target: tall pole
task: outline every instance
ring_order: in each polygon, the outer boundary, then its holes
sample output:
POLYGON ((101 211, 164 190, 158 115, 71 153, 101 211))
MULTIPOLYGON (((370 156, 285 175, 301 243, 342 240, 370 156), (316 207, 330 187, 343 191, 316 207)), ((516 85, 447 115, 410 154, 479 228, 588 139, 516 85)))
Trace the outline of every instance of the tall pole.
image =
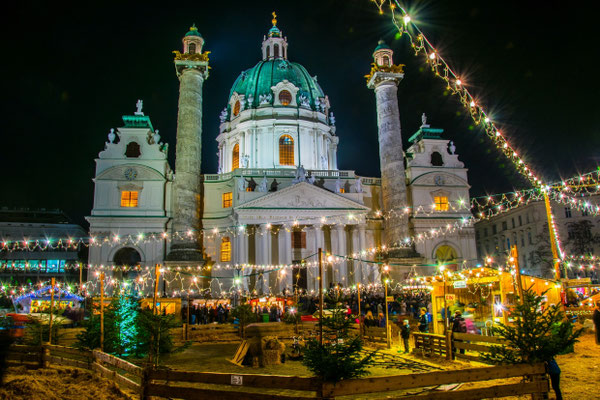
POLYGON ((361 307, 360 288, 360 283, 357 284, 358 305, 358 309, 359 329, 359 334, 362 338, 362 320, 361 307))
POLYGON ((100 345, 101 351, 104 351, 104 284, 105 276, 104 272, 101 272, 100 275, 100 345))
POLYGON ((54 295, 55 279, 53 276, 51 279, 51 301, 50 306, 49 327, 49 343, 52 344, 52 325, 53 321, 54 303, 54 295))
POLYGON ((324 305, 323 296, 323 277, 322 254, 322 249, 318 247, 318 253, 319 275, 319 340, 321 347, 323 344, 323 309, 324 305))
POLYGON ((521 274, 519 265, 518 256, 518 252, 517 247, 518 246, 514 245, 511 248, 511 257, 513 261, 513 264, 515 268, 515 276, 517 288, 517 290, 521 305, 523 302, 523 290, 521 274))
MULTIPOLYGON (((557 281, 560 280, 560 264, 558 255, 557 242, 557 236, 554 228, 552 212, 551 206, 547 192, 548 191, 543 191, 544 195, 544 200, 546 211, 547 220, 550 238, 551 249, 552 253, 555 273, 555 278, 557 281)), ((565 276, 566 279, 566 273, 565 276)))
POLYGON ((390 338, 388 314, 388 296, 387 298, 388 289, 387 291, 389 278, 386 278, 384 282, 385 286, 385 311, 386 327, 385 325, 386 331, 386 340, 387 348, 390 349, 391 347, 390 338))
POLYGON ((83 263, 80 262, 79 265, 79 294, 81 294, 83 290, 82 283, 82 277, 83 263))
MULTIPOLYGON (((444 334, 448 333, 447 332, 448 324, 448 312, 447 308, 446 291, 446 278, 444 268, 444 266, 441 266, 441 270, 443 279, 443 286, 444 300, 443 304, 444 310, 443 314, 444 316, 444 334)), ((436 326, 437 329, 437 322, 433 321, 436 326)), ((433 319, 436 321, 437 317, 433 319)), ((434 332, 438 330, 434 329, 434 332)))
POLYGON ((153 303, 153 314, 156 314, 157 310, 157 303, 158 289, 160 274, 160 264, 156 264, 155 267, 155 280, 154 284, 153 303))

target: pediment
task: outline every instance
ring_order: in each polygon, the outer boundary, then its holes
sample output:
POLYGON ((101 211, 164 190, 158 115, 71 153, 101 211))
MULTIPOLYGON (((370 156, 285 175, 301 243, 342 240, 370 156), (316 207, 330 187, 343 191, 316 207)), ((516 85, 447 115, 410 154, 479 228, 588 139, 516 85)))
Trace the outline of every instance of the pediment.
POLYGON ((117 165, 101 172, 96 178, 98 180, 134 181, 163 180, 166 178, 158 171, 145 165, 135 164, 120 164, 122 165, 117 165))
POLYGON ((439 187, 448 186, 459 186, 470 187, 468 183, 463 179, 454 174, 443 171, 436 171, 434 172, 429 172, 421 175, 413 179, 413 181, 409 184, 414 185, 420 185, 441 186, 439 187))
POLYGON ((275 192, 266 194, 261 197, 235 207, 236 210, 265 209, 283 209, 312 210, 369 211, 369 208, 359 203, 339 195, 305 182, 296 184, 275 192))

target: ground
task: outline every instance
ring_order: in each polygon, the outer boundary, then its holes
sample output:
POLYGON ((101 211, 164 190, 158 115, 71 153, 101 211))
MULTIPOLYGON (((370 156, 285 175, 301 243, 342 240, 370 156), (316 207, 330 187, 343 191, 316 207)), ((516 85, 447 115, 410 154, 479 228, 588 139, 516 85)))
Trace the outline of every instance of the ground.
POLYGON ((131 400, 130 396, 126 395, 116 384, 87 371, 76 368, 53 367, 34 370, 28 370, 24 367, 9 368, 5 381, 5 385, 0 387, 0 400, 121 400, 131 400))
MULTIPOLYGON (((105 400, 123 400, 132 398, 112 382, 96 376, 89 372, 73 368, 58 367, 38 370, 27 370, 23 367, 9 369, 5 379, 6 385, 0 388, 0 400, 78 400, 82 399, 105 400)), ((288 361, 280 365, 261 368, 240 367, 227 361, 234 354, 237 347, 236 343, 195 344, 183 352, 165 357, 162 361, 165 366, 180 370, 285 375, 310 376, 310 372, 299 361, 288 361)), ((564 399, 590 400, 599 398, 596 388, 600 374, 600 346, 596 345, 592 334, 587 333, 580 338, 580 342, 575 345, 575 353, 558 356, 557 361, 562 370, 561 379, 561 386, 564 399)), ((477 363, 424 359, 410 355, 397 355, 396 350, 382 352, 388 355, 388 362, 393 355, 394 368, 384 368, 382 364, 371 368, 372 376, 409 373, 415 368, 422 368, 431 370, 444 369, 457 369, 474 367, 477 363)), ((554 392, 550 391, 550 400, 555 398, 554 392)), ((363 396, 353 396, 352 399, 359 399, 363 396)), ((371 399, 376 397, 369 396, 364 399, 371 399)), ((484 383, 468 385, 478 386, 484 383)), ((273 392, 282 393, 281 389, 273 392)))

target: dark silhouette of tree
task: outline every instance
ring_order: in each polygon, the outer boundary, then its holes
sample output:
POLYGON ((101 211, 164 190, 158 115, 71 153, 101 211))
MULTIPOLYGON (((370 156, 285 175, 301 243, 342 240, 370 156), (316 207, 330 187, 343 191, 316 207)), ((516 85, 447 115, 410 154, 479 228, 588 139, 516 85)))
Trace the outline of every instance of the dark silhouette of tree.
POLYGON ((576 222, 567 223, 569 233, 565 244, 567 248, 572 255, 586 255, 594 252, 594 245, 600 243, 600 235, 592 233, 593 223, 589 220, 581 220, 576 222))

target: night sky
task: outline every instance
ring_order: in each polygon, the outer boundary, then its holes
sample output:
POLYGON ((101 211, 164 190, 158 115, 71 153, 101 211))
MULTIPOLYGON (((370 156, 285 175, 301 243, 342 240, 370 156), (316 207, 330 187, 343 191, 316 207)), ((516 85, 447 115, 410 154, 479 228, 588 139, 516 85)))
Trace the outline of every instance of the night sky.
MULTIPOLYGON (((212 2, 94 2, 19 2, 3 12, 3 74, 1 162, 3 166, 1 206, 61 208, 80 224, 92 208, 94 159, 104 146, 109 128, 122 126, 121 115, 134 113, 136 99, 144 99, 144 111, 170 147, 169 160, 174 168, 178 88, 171 51, 181 49, 181 38, 194 22, 206 41, 212 69, 204 87, 204 115, 202 171, 215 174, 219 114, 226 104, 229 91, 239 72, 255 65, 261 59, 260 43, 271 25, 271 11, 278 11, 278 26, 289 40, 289 59, 303 64, 329 97, 337 122, 339 168, 356 170, 362 176, 380 176, 374 93, 366 88, 363 76, 369 72, 373 49, 381 37, 395 50, 394 62, 406 64, 405 77, 398 90, 404 143, 419 128, 423 111, 433 127, 445 129, 444 136, 454 140, 461 160, 470 168, 471 196, 528 187, 482 132, 471 125, 457 99, 444 93, 444 82, 434 78, 421 59, 414 56, 405 38, 396 39, 390 15, 379 15, 374 4, 367 0, 269 1, 212 2)), ((423 31, 471 89, 528 164, 544 179, 553 180, 597 168, 600 144, 599 119, 598 40, 596 13, 587 2, 569 3, 550 1, 478 1, 404 2, 423 31)))

